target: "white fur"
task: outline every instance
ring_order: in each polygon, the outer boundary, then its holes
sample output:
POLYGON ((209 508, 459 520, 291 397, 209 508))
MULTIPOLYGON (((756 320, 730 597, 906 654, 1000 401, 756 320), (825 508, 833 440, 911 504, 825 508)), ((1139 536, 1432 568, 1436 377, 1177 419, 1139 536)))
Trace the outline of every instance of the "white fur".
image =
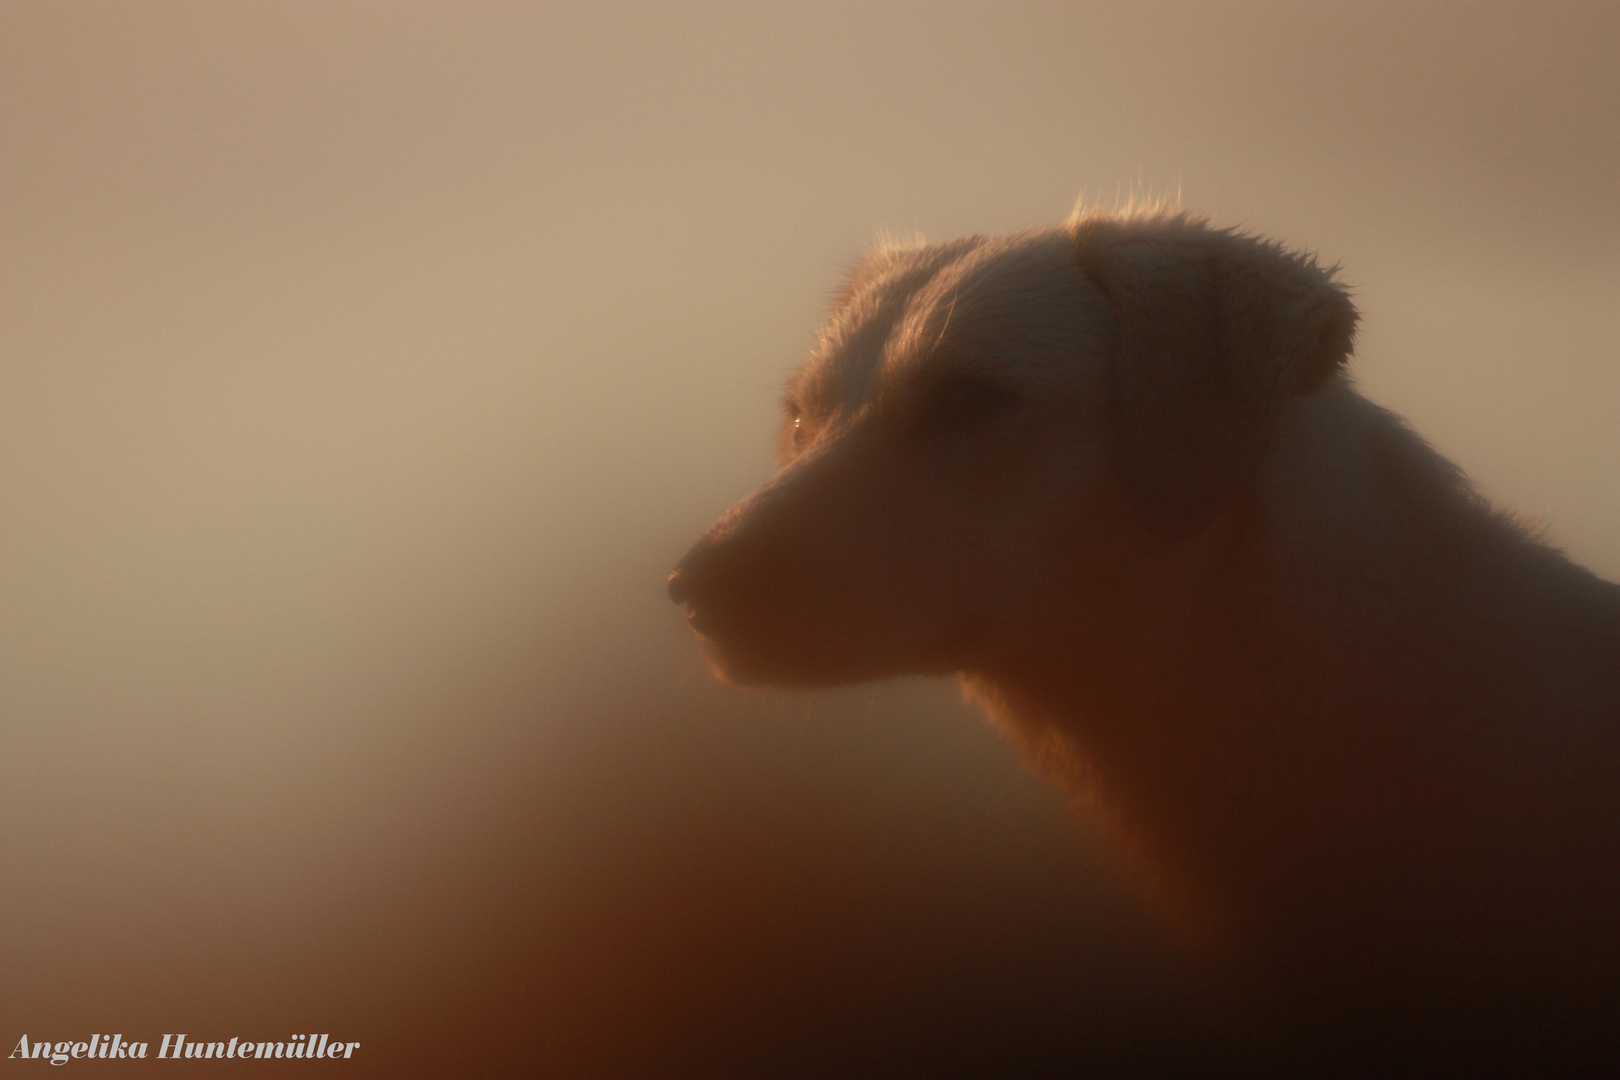
POLYGON ((1345 1038, 1456 1048, 1449 1038, 1528 1054, 1601 1053, 1620 1014, 1620 588, 1589 575, 1488 507, 1454 468, 1391 415, 1358 396, 1342 370, 1356 316, 1342 287, 1307 257, 1170 212, 1080 216, 1057 230, 874 253, 840 295, 817 350, 788 387, 782 472, 713 527, 671 578, 720 673, 739 682, 823 684, 912 672, 958 673, 1038 767, 1059 777, 1103 829, 1135 877, 1192 947, 1287 1002, 1311 1025, 1342 1024, 1345 1038))

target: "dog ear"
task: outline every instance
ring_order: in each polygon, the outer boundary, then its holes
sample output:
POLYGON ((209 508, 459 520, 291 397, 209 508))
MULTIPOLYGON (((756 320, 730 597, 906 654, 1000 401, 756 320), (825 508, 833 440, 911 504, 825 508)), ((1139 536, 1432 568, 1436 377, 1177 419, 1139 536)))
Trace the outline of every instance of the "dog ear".
POLYGON ((1210 228, 1181 214, 1134 220, 1091 218, 1076 222, 1076 251, 1082 268, 1110 302, 1116 318, 1115 354, 1111 374, 1111 403, 1116 479, 1151 534, 1175 540, 1201 531, 1257 471, 1287 399, 1315 390, 1349 357, 1357 314, 1343 288, 1310 257, 1255 238, 1210 228))

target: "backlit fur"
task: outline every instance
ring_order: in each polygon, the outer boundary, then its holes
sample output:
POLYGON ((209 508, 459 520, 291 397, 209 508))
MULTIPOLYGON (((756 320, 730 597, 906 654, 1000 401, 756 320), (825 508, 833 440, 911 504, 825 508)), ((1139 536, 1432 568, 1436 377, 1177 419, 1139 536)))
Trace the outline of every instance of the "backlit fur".
POLYGON ((780 473, 714 525, 671 579, 718 673, 737 682, 817 686, 908 673, 959 674, 1033 763, 1065 784, 1189 945, 1323 1044, 1451 1055, 1463 1047, 1531 1057, 1605 1055, 1620 1015, 1620 589, 1579 568, 1486 504, 1458 471, 1392 415, 1358 395, 1344 371, 1357 316, 1344 287, 1309 257, 1175 212, 1080 215, 1061 228, 874 252, 841 292, 815 350, 786 389, 780 473))

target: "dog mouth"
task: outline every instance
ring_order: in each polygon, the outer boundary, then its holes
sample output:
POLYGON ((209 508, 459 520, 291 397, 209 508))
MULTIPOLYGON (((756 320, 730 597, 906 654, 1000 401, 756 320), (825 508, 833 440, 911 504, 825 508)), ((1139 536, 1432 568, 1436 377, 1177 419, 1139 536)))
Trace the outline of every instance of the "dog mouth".
POLYGON ((711 587, 701 591, 687 567, 679 568, 669 576, 667 587, 671 600, 684 606, 687 625, 696 635, 705 658, 715 677, 738 686, 772 685, 791 686, 831 685, 861 677, 858 673, 846 672, 836 656, 827 655, 826 642, 795 632, 801 628, 783 622, 773 605, 743 602, 748 599, 711 587))
POLYGON ((715 640, 721 632, 721 626, 712 611, 689 602, 685 607, 685 619, 690 629, 704 639, 711 641, 715 640))
POLYGON ((846 684, 907 673, 946 675, 966 669, 966 660, 975 654, 987 628, 981 620, 945 619, 921 631, 920 639, 881 624, 883 620, 871 612, 827 610, 811 594, 755 595, 717 589, 709 578, 701 589, 687 567, 680 567, 669 576, 667 587, 671 600, 683 606, 685 619, 715 677, 737 686, 765 685, 814 687, 846 684))
POLYGON ((717 675, 730 681, 738 681, 739 653, 746 651, 738 646, 751 635, 740 632, 737 616, 726 618, 713 597, 701 598, 690 573, 678 568, 669 575, 667 586, 670 599, 683 607, 685 620, 691 631, 698 637, 703 650, 717 675))
POLYGON ((667 581, 668 595, 673 602, 684 607, 686 620, 693 631, 705 637, 712 637, 716 630, 715 621, 711 612, 697 603, 696 591, 690 575, 677 568, 669 574, 667 581))

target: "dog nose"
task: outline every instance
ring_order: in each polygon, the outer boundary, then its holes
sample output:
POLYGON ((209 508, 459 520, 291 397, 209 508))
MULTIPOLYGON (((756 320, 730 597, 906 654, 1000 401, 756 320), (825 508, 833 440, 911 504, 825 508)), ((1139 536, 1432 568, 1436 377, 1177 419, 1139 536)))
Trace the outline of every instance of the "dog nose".
POLYGON ((684 572, 683 567, 679 566, 671 572, 667 580, 667 588, 670 599, 677 604, 684 603, 692 596, 693 588, 690 576, 684 572))

